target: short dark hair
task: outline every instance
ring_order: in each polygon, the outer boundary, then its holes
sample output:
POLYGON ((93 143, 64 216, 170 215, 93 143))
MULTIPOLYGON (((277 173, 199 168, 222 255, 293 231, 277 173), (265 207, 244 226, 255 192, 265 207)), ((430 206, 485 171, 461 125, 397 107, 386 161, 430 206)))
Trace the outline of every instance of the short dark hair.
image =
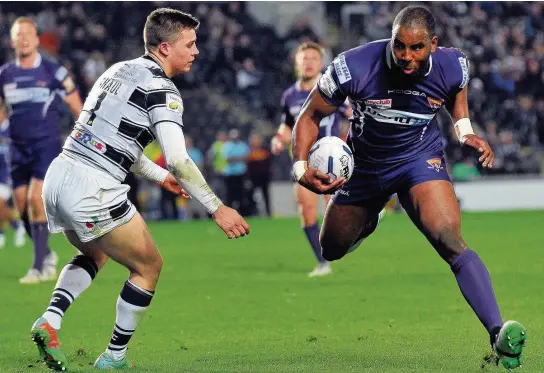
POLYGON ((393 25, 393 29, 398 26, 403 26, 411 28, 422 28, 426 30, 431 38, 435 35, 435 21, 433 16, 431 12, 426 8, 422 6, 409 6, 402 9, 397 15, 394 20, 393 25))
POLYGON ((165 42, 174 43, 182 29, 192 29, 197 30, 200 24, 199 20, 190 14, 177 10, 169 8, 159 8, 150 13, 147 18, 145 23, 143 36, 144 40, 144 45, 147 52, 158 47, 160 43, 165 42))
POLYGON ((298 48, 296 53, 298 54, 300 52, 310 49, 316 50, 320 55, 322 58, 324 55, 324 48, 319 44, 315 42, 309 41, 301 44, 298 48))

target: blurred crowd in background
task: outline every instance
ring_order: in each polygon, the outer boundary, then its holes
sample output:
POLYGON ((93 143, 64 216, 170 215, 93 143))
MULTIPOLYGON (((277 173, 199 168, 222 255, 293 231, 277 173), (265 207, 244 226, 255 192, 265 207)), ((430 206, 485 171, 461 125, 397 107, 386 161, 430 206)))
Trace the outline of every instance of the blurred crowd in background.
MULTIPOLYGON (((320 35, 313 29, 307 15, 301 14, 281 36, 272 26, 261 24, 248 12, 248 2, 202 3, 198 2, 8 2, 0 4, 0 62, 5 62, 13 57, 9 42, 10 25, 17 16, 30 15, 37 21, 43 54, 64 64, 73 75, 84 99, 96 79, 115 61, 138 57, 143 53, 142 30, 146 15, 158 6, 169 6, 192 13, 202 21, 198 36, 199 56, 190 73, 173 79, 185 100, 184 129, 190 154, 228 204, 241 208, 244 214, 271 215, 268 188, 271 180, 288 180, 290 176, 290 161, 287 153, 272 159, 268 147, 270 139, 279 124, 281 93, 297 79, 293 66, 294 51, 300 42, 311 40, 321 43, 326 49, 326 64, 342 51, 370 41, 389 37, 394 16, 406 3, 357 3, 340 1, 324 3, 326 34, 320 35), (239 155, 243 148, 244 157, 229 161, 232 151, 239 155)), ((469 103, 472 123, 478 133, 489 141, 496 153, 495 169, 483 170, 478 166, 477 157, 459 147, 447 112, 440 113, 450 174, 457 181, 472 180, 486 174, 540 174, 544 164, 544 4, 535 2, 425 2, 435 15, 440 45, 460 48, 469 57, 471 77, 469 88, 469 103)), ((141 180, 132 177, 126 181, 133 186, 134 198, 145 199, 148 218, 177 219, 204 217, 205 213, 197 206, 179 201, 157 188, 137 189, 141 180)), ((159 148, 153 143, 145 152, 158 163, 162 162, 159 148)), ((73 124, 67 112, 65 127, 66 134, 73 124)))

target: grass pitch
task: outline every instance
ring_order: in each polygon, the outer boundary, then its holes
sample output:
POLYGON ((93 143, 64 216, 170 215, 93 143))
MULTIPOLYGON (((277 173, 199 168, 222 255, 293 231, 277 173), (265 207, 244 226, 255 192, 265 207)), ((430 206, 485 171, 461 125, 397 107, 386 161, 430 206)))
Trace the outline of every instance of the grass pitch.
MULTIPOLYGON (((334 275, 317 279, 306 278, 315 263, 297 219, 251 220, 252 233, 242 240, 230 241, 210 222, 150 224, 152 233, 164 257, 164 267, 156 294, 149 310, 130 343, 128 355, 136 364, 135 372, 256 372, 337 373, 358 372, 394 373, 421 372, 501 372, 503 368, 482 365, 482 358, 490 349, 487 334, 464 300, 450 271, 404 214, 387 216, 377 231, 355 252, 333 264, 334 275)), ((463 234, 469 246, 479 253, 491 272, 503 317, 520 321, 527 327, 529 339, 522 372, 544 372, 543 342, 544 332, 544 275, 543 232, 544 212, 481 213, 463 214, 463 234)), ((3 306, 0 315, 0 372, 47 372, 45 366, 37 361, 37 350, 28 337, 31 325, 47 306, 54 283, 35 285, 19 285, 16 279, 25 273, 31 261, 31 245, 22 249, 6 248, 0 252, 0 280, 3 306)), ((60 335, 72 372, 94 372, 91 364, 107 345, 114 324, 116 299, 127 276, 127 270, 110 261, 98 276, 93 286, 78 299, 67 312, 60 335)), ((61 235, 54 235, 50 241, 64 264, 74 253, 61 235)))

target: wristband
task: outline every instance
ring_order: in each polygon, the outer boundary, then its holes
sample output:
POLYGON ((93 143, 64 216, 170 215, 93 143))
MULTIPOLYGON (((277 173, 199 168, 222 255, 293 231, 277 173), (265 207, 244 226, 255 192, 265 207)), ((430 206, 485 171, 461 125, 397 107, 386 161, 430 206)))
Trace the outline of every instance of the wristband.
POLYGON ((293 174, 296 181, 298 182, 302 176, 303 176, 307 169, 307 161, 296 161, 293 165, 293 174))
POLYGON ((463 145, 466 140, 466 135, 470 134, 474 134, 474 132, 469 118, 462 118, 457 121, 454 125, 455 130, 459 141, 463 145))

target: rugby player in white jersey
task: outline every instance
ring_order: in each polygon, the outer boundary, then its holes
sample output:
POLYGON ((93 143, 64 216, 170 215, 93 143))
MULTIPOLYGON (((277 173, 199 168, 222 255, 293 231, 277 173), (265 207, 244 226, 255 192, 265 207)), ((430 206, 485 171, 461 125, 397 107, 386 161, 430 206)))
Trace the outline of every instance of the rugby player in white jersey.
POLYGON ((204 206, 229 239, 241 237, 249 233, 249 226, 236 211, 224 205, 211 189, 187 153, 182 128, 183 103, 178 90, 170 79, 173 75, 188 72, 199 51, 196 46, 196 31, 200 22, 191 15, 172 9, 161 8, 154 11, 148 16, 144 29, 145 55, 139 58, 118 63, 109 68, 95 83, 86 101, 72 133, 67 139, 62 152, 52 163, 45 176, 43 194, 49 228, 52 233, 63 232, 70 243, 81 251, 61 272, 49 305, 44 313, 32 326, 31 335, 48 367, 55 370, 66 370, 67 359, 61 349, 58 334, 63 316, 72 302, 87 289, 98 272, 109 258, 125 266, 131 273, 117 300, 117 313, 113 334, 105 352, 98 357, 94 366, 101 369, 123 369, 133 365, 126 357, 127 344, 151 301, 162 266, 162 259, 141 216, 127 198, 128 186, 121 184, 129 171, 136 172, 174 192, 187 193, 204 206), (154 138, 159 142, 166 159, 168 171, 157 166, 141 153, 154 138))

